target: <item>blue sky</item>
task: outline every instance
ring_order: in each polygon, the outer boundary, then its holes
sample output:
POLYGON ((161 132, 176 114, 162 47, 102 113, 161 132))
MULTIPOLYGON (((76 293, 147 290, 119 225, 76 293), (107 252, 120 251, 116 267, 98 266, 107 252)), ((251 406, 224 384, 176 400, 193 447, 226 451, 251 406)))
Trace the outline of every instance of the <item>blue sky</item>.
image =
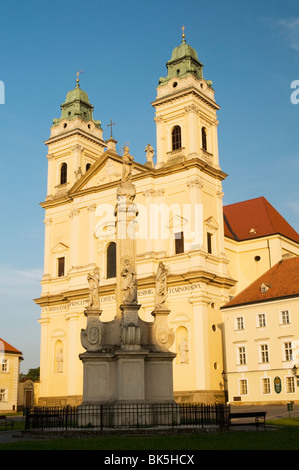
POLYGON ((159 77, 166 75, 166 62, 170 59, 172 51, 181 41, 181 27, 185 25, 186 40, 197 52, 204 65, 204 77, 213 81, 216 101, 220 105, 218 135, 221 168, 229 175, 223 185, 224 205, 264 195, 295 229, 299 232, 299 150, 298 146, 299 106, 291 103, 291 83, 299 78, 299 4, 297 0, 242 0, 216 0, 209 2, 198 0, 153 0, 146 2, 131 0, 41 1, 1 1, 0 14, 0 79, 5 85, 5 104, 0 104, 1 210, 0 240, 2 248, 0 262, 0 336, 24 353, 22 372, 39 365, 40 327, 38 321, 40 310, 32 300, 40 295, 43 264, 44 213, 39 204, 46 197, 47 149, 43 142, 48 138, 53 118, 60 117, 60 104, 64 102, 67 92, 75 86, 76 72, 81 69, 80 83, 94 106, 94 118, 101 121, 105 139, 109 138, 109 121, 115 122, 114 131, 119 151, 127 142, 136 161, 145 162, 145 146, 150 142, 155 147, 154 108, 150 105, 155 99, 159 77))

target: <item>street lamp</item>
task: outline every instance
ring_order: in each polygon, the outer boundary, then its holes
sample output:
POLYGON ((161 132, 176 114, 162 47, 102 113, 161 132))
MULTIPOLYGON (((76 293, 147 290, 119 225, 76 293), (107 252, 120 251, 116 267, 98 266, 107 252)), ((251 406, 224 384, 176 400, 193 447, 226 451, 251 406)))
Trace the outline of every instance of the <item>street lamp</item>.
POLYGON ((295 377, 298 378, 299 378, 299 375, 297 375, 297 367, 294 363, 293 369, 292 367, 292 372, 295 377))

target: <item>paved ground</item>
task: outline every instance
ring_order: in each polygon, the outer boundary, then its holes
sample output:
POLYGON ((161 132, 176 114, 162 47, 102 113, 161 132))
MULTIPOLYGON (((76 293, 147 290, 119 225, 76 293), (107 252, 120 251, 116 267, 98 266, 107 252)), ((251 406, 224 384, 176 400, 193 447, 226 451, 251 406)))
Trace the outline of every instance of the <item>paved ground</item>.
MULTIPOLYGON (((293 411, 289 412, 286 405, 258 406, 241 406, 231 405, 231 412, 244 411, 253 411, 258 410, 267 412, 266 419, 286 418, 290 416, 293 417, 299 417, 299 405, 293 405, 293 411)), ((0 443, 17 442, 21 440, 31 440, 36 438, 27 435, 23 435, 22 431, 7 431, 0 431, 0 443)), ((252 431, 256 429, 255 426, 239 426, 231 429, 235 430, 235 431, 244 429, 252 431)), ((260 428, 262 431, 263 427, 260 428)))

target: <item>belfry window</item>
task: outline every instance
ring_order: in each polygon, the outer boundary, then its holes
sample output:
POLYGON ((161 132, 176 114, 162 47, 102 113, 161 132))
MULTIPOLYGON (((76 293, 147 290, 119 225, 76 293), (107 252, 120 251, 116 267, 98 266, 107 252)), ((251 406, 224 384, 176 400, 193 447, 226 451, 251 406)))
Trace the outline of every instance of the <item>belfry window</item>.
POLYGON ((67 182, 67 164, 65 163, 63 163, 60 170, 60 182, 61 186, 62 184, 66 184, 67 182))
POLYGON ((182 145, 181 138, 181 130, 180 126, 175 126, 172 131, 172 150, 176 150, 181 149, 182 145))
POLYGON ((108 247, 107 250, 107 279, 110 278, 116 277, 116 244, 115 242, 111 242, 108 247))
POLYGON ((206 130, 203 126, 201 131, 202 133, 202 147, 206 152, 207 150, 207 135, 206 130))

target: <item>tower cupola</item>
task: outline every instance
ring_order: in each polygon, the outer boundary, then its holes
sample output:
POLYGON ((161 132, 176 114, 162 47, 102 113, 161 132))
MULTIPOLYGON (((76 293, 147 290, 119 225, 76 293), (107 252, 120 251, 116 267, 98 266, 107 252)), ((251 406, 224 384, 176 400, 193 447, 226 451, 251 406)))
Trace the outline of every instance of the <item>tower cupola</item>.
POLYGON ((66 100, 61 106, 62 113, 60 119, 53 119, 53 125, 57 125, 64 119, 70 120, 77 119, 81 119, 85 121, 92 121, 97 127, 101 127, 101 122, 93 120, 93 105, 89 102, 89 98, 87 93, 80 88, 79 80, 77 77, 75 88, 67 93, 66 100))
POLYGON ((192 75, 198 79, 203 79, 203 74, 202 72, 203 68, 203 64, 199 61, 198 56, 196 50, 186 43, 185 35, 183 32, 181 44, 173 49, 172 56, 170 60, 166 64, 168 73, 166 77, 161 77, 159 81, 159 85, 163 85, 168 83, 172 78, 183 78, 189 75, 192 75))

